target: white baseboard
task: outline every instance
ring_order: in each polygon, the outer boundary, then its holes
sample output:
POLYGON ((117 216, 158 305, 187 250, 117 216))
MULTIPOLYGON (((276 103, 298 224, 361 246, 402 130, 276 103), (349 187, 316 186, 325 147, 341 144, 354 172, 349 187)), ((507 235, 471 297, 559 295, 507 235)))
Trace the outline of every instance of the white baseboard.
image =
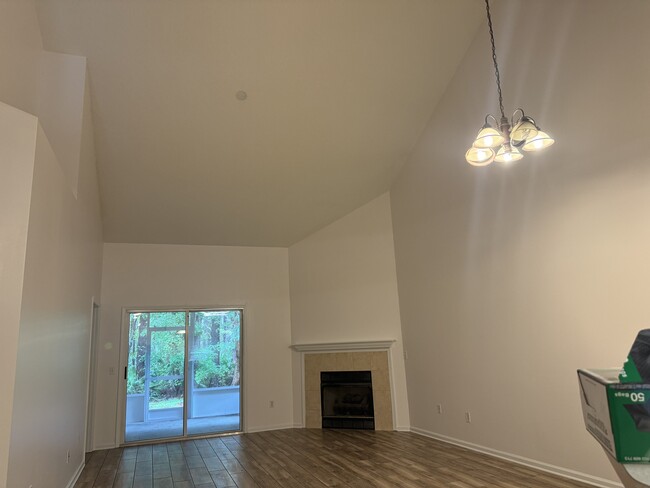
POLYGON ((276 430, 289 429, 294 428, 294 424, 290 423, 288 424, 277 425, 267 426, 263 426, 257 427, 247 428, 245 432, 248 433, 252 433, 259 432, 276 430))
POLYGON ((411 427, 409 426, 398 426, 394 429, 397 431, 402 432, 409 432, 411 431, 411 427))
POLYGON ((73 488, 75 484, 79 478, 82 472, 85 465, 86 464, 82 461, 69 483, 67 484, 66 488, 73 488))
POLYGON ((301 428, 305 428, 305 425, 302 423, 294 423, 292 428, 296 428, 297 429, 301 428))
POLYGON ((531 459, 468 442, 415 427, 411 427, 411 432, 434 439, 505 460, 535 469, 602 488, 623 488, 623 485, 620 483, 564 468, 552 465, 531 459))
POLYGON ((112 449, 119 447, 119 446, 113 443, 111 443, 109 444, 97 445, 93 446, 93 451, 99 450, 112 449))

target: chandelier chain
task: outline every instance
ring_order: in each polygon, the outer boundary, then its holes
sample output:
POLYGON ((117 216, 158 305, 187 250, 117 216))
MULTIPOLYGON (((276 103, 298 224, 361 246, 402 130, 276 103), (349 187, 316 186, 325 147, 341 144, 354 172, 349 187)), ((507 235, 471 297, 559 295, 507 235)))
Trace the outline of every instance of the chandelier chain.
POLYGON ((487 17, 491 42, 492 50, 492 57, 494 65, 497 85, 499 99, 500 111, 502 118, 505 118, 500 78, 500 74, 498 66, 496 52, 494 35, 492 22, 490 10, 489 0, 485 0, 487 17))

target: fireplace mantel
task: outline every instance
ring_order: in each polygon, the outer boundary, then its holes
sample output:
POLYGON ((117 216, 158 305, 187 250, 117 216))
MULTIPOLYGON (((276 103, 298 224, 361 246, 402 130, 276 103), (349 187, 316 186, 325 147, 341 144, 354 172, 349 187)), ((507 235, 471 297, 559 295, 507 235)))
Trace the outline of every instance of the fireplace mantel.
POLYGON ((393 340, 381 340, 377 341, 365 341, 347 342, 325 343, 294 344, 289 347, 298 352, 329 352, 352 351, 366 351, 370 350, 377 351, 387 351, 397 341, 393 340))

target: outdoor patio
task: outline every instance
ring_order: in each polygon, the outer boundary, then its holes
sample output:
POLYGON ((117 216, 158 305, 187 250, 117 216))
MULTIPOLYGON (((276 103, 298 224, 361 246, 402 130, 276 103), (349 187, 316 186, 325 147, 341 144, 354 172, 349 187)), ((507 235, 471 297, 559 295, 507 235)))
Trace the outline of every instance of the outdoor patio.
MULTIPOLYGON (((181 418, 174 420, 156 420, 145 422, 141 422, 127 423, 125 433, 125 442, 136 442, 155 439, 178 437, 183 435, 183 422, 181 418)), ((222 416, 188 419, 188 434, 192 435, 211 434, 223 432, 231 432, 240 430, 240 415, 224 415, 222 416)))

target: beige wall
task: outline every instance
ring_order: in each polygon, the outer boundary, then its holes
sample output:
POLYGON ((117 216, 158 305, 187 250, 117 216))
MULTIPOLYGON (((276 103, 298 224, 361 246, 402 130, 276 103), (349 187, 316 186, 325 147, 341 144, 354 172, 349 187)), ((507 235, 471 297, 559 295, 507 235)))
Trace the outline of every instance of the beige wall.
MULTIPOLYGON (((93 151, 86 152, 79 177, 79 196, 76 200, 70 189, 65 175, 43 130, 39 125, 30 213, 17 361, 9 463, 8 486, 66 486, 84 460, 86 417, 88 354, 93 296, 99 299, 102 240, 93 151), (66 452, 70 451, 70 462, 66 463, 66 452)), ((86 123, 84 136, 92 139, 92 126, 86 123)))
POLYGON ((27 237, 30 199, 32 186, 34 153, 36 141, 37 118, 0 102, 0 151, 3 155, 2 174, 0 181, 0 302, 3 312, 3 319, 0 328, 0 374, 0 486, 2 486, 7 476, 17 353, 27 237))
POLYGON ((4 312, 3 324, 0 328, 0 367, 3 372, 0 378, 0 486, 5 482, 7 474, 16 359, 29 209, 33 171, 33 163, 36 138, 37 119, 22 111, 37 113, 39 84, 38 80, 39 62, 42 45, 33 3, 28 1, 0 1, 0 105, 0 151, 2 155, 2 178, 0 182, 0 303, 4 312))
POLYGON ((2 0, 0 4, 0 67, 0 100, 14 107, 34 115, 38 113, 40 98, 39 93, 41 88, 39 76, 41 69, 42 41, 33 0, 2 0))
POLYGON ((576 368, 621 366, 638 329, 650 326, 650 257, 650 155, 648 151, 647 114, 650 103, 650 29, 650 3, 640 0, 617 2, 591 0, 505 1, 495 2, 496 31, 507 111, 522 105, 558 142, 541 155, 528 155, 517 166, 473 168, 464 162, 464 153, 480 127, 485 113, 498 110, 486 28, 479 33, 408 163, 391 192, 401 313, 405 345, 410 353, 407 368, 411 424, 420 429, 598 477, 615 480, 604 454, 583 427, 576 377, 576 368), (464 411, 472 411, 472 424, 465 423, 464 411), (436 411, 437 403, 444 407, 441 416, 436 411))
MULTIPOLYGON (((397 287, 389 197, 387 193, 340 219, 289 248, 292 340, 295 344, 309 343, 348 342, 393 339, 397 341, 390 350, 393 373, 395 398, 396 428, 408 429, 409 419, 397 287)), ((294 422, 298 425, 302 424, 302 383, 299 353, 294 353, 294 422)))
POLYGON ((39 121, 46 134, 65 176, 70 189, 76 198, 79 183, 80 147, 79 142, 82 136, 83 125, 86 61, 85 57, 47 52, 43 52, 41 57, 39 121))
POLYGON ((116 445, 116 417, 121 428, 123 414, 118 414, 118 388, 125 387, 121 375, 109 375, 109 367, 121 372, 127 360, 119 357, 120 343, 128 338, 120 336, 122 308, 132 308, 194 306, 244 306, 244 362, 243 366, 244 426, 247 431, 288 427, 292 425, 291 378, 289 288, 287 249, 237 247, 164 245, 105 244, 102 285, 102 303, 96 401, 95 448, 103 448, 116 445), (274 401, 274 408, 270 408, 270 401, 274 401))
POLYGON ((0 62, 3 68, 0 77, 0 99, 14 107, 2 104, 2 128, 3 180, 0 246, 3 308, 7 311, 1 341, 3 374, 0 410, 0 486, 66 486, 82 464, 88 363, 88 345, 92 297, 99 294, 102 238, 88 93, 85 89, 85 59, 71 56, 51 56, 43 51, 34 3, 28 0, 0 2, 0 62), (75 132, 69 132, 71 120, 75 121, 75 132), (66 464, 66 452, 70 450, 70 462, 66 464), (11 280, 11 288, 5 287, 5 280, 11 280))

